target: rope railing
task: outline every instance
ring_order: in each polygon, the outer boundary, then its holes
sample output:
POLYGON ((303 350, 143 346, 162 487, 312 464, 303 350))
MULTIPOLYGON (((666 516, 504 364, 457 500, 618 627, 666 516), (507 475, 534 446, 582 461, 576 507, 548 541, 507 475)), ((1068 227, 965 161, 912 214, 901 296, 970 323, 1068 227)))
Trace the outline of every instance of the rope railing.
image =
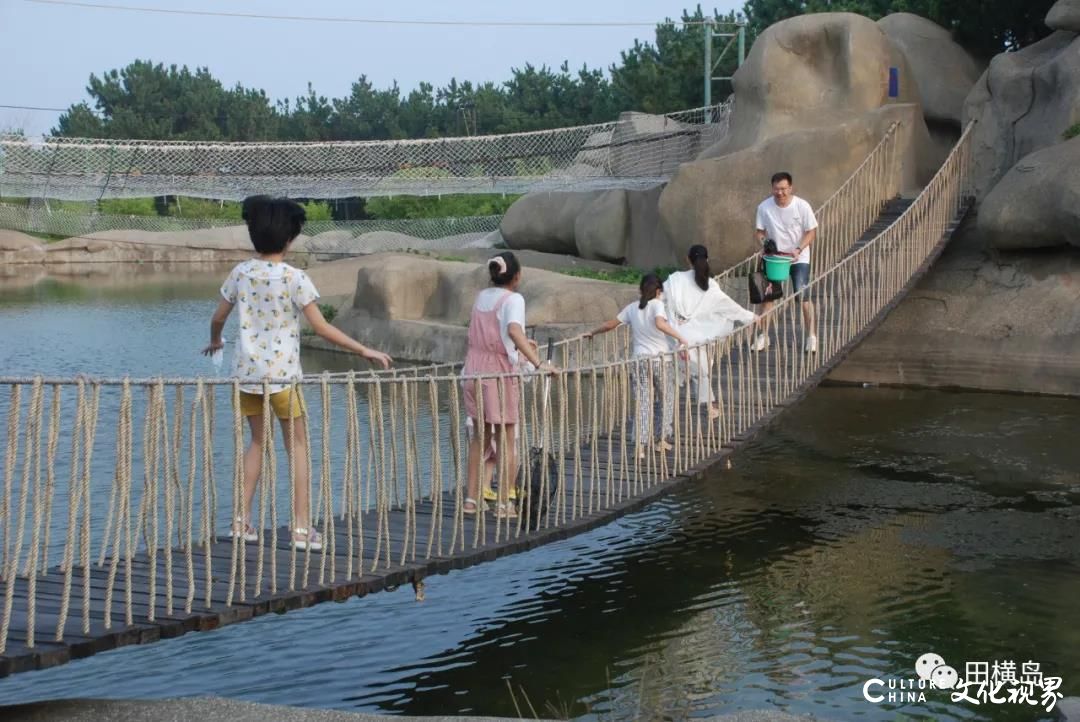
MULTIPOLYGON (((897 148, 900 122, 891 125, 877 145, 849 177, 815 212, 819 223, 817 236, 812 248, 814 268, 829 268, 850 251, 855 244, 873 224, 888 201, 897 195, 899 189, 898 152, 897 148)), ((757 268, 761 258, 757 252, 713 277, 729 295, 743 306, 750 306, 746 277, 757 268)))
MULTIPOLYGON (((964 208, 970 165, 970 126, 933 179, 898 219, 868 243, 834 260, 806 289, 820 307, 819 352, 807 355, 796 341, 801 299, 786 297, 773 308, 776 341, 767 353, 751 352, 752 325, 678 355, 632 360, 619 338, 598 338, 593 349, 550 376, 516 374, 463 376, 455 366, 312 377, 293 385, 306 396, 306 421, 281 432, 265 402, 260 447, 246 461, 239 379, 124 379, 0 378, 0 408, 6 409, 0 505, 0 652, 97 634, 166 617, 227 609, 299 590, 327 587, 437 559, 473 553, 604 516, 707 462, 812 383, 903 292, 964 208), (519 394, 520 424, 497 434, 496 444, 522 462, 511 467, 508 454, 499 454, 498 504, 514 514, 466 513, 469 429, 461 401, 464 385, 474 384, 482 410, 483 379, 493 379, 500 407, 519 394), (228 534, 241 510, 245 465, 260 457, 259 497, 250 514, 259 539, 250 543, 228 534), (294 547, 290 531, 306 513, 293 490, 297 475, 311 480, 310 520, 326 537, 322 551, 294 547), (705 383, 721 409, 714 419, 697 400, 705 383), (276 437, 308 454, 286 457, 276 437), (669 452, 652 441, 667 434, 673 443, 669 452), (517 500, 510 499, 511 480, 517 481, 517 500)), ((851 237, 881 201, 856 182, 841 205, 863 214, 836 237, 851 237)), ((576 358, 572 342, 558 348, 565 361, 576 358)))

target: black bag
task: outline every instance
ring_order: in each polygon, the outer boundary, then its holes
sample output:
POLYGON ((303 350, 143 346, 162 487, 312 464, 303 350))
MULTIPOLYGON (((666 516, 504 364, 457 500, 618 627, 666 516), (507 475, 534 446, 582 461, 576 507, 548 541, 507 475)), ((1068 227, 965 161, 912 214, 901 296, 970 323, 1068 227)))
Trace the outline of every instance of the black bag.
POLYGON ((520 509, 523 514, 528 510, 529 516, 528 529, 539 529, 553 503, 558 484, 558 470, 555 456, 550 452, 545 452, 542 447, 531 447, 529 451, 529 485, 525 487, 524 480, 525 469, 523 465, 518 471, 517 488, 524 491, 524 497, 520 509), (545 458, 547 467, 546 484, 544 472, 545 458))
POLYGON ((750 273, 748 278, 749 290, 749 299, 752 304, 758 304, 769 301, 773 301, 783 297, 784 293, 782 283, 768 280, 763 272, 764 264, 763 259, 758 269, 750 273))

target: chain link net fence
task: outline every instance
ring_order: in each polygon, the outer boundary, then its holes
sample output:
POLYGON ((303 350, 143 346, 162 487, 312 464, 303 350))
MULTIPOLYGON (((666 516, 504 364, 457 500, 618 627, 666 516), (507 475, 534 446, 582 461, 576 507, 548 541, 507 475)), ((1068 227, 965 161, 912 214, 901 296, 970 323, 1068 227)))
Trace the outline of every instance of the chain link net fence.
POLYGON ((0 136, 0 196, 72 200, 179 195, 235 201, 256 193, 323 199, 335 198, 476 193, 523 193, 550 190, 585 190, 651 187, 668 180, 679 164, 691 160, 726 134, 731 107, 729 103, 664 115, 627 112, 614 122, 514 134, 415 140, 281 143, 146 141, 0 136))

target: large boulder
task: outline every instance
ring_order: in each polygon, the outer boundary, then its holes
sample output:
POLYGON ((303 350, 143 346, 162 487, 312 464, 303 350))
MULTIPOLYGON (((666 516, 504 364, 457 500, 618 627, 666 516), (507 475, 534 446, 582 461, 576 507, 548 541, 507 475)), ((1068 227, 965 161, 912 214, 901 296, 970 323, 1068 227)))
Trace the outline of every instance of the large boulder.
POLYGON ((978 229, 982 238, 993 248, 1015 250, 1070 245, 1080 247, 1080 137, 1027 155, 1009 171, 986 196, 981 205, 978 220, 978 229))
POLYGON ((34 238, 18 231, 4 229, 0 229, 0 251, 18 251, 41 246, 40 242, 34 238))
POLYGON ((1055 30, 1062 30, 1080 33, 1080 0, 1058 0, 1051 8, 1045 19, 1045 24, 1055 30))
POLYGON ((962 117, 964 101, 986 67, 953 40, 948 30, 925 18, 909 13, 894 13, 884 17, 877 23, 893 43, 902 51, 911 70, 912 79, 900 78, 900 83, 914 82, 927 121, 944 121, 959 125, 962 117))
MULTIPOLYGON (((477 293, 491 284, 489 274, 485 264, 445 261, 407 254, 387 254, 367 257, 358 263, 353 310, 375 318, 426 320, 465 325, 477 293)), ((538 269, 526 269, 520 289, 527 302, 527 323, 591 323, 611 318, 636 295, 636 289, 627 285, 576 277, 538 269)))
MULTIPOLYGON (((382 254, 322 265, 312 275, 330 291, 340 291, 349 274, 353 274, 355 290, 352 303, 335 321, 335 325, 364 343, 369 343, 398 357, 417 360, 456 361, 463 360, 470 312, 477 293, 491 284, 485 264, 443 261, 409 254, 382 254)), ((537 330, 537 338, 570 336, 615 316, 619 310, 638 295, 635 286, 575 277, 527 267, 520 289, 526 300, 526 324, 537 330)))
POLYGON ((1080 40, 1074 32, 1058 31, 1048 37, 1021 50, 997 55, 965 100, 964 121, 977 120, 973 140, 973 179, 976 195, 981 199, 1019 159, 1035 151, 1060 143, 1066 130, 1080 120, 1080 40))
POLYGON ((41 263, 45 256, 45 250, 41 242, 32 237, 17 231, 0 229, 0 263, 11 264, 41 263))
POLYGON ((528 194, 514 202, 507 211, 500 224, 500 232, 507 245, 513 249, 529 249, 543 252, 575 254, 577 250, 575 235, 575 223, 581 212, 599 196, 601 192, 543 192, 528 194))
POLYGON ((868 18, 852 13, 820 13, 795 17, 772 25, 756 40, 745 62, 734 76, 735 101, 728 135, 706 154, 713 157, 748 148, 768 138, 814 126, 833 126, 892 102, 907 103, 919 101, 912 83, 902 83, 900 97, 893 99, 888 96, 889 68, 899 64, 901 77, 911 77, 904 60, 879 26, 868 18))
POLYGON ((582 146, 582 150, 577 153, 569 168, 577 168, 577 173, 572 171, 567 174, 572 175, 601 175, 607 172, 610 165, 611 147, 613 130, 609 129, 595 132, 589 135, 582 146))
POLYGON ((900 122, 897 155, 901 177, 881 180, 896 185, 896 191, 917 189, 931 176, 936 160, 928 155, 929 139, 918 105, 889 105, 834 125, 814 127, 777 135, 744 150, 683 165, 669 183, 660 198, 659 216, 667 237, 671 238, 677 258, 683 258, 690 245, 702 244, 709 248, 713 267, 720 270, 736 263, 758 249, 752 231, 756 206, 768 196, 770 173, 782 169, 793 173, 796 191, 816 208, 859 167, 894 122, 900 122))
POLYGON ((651 269, 661 266, 680 265, 680 260, 676 255, 671 240, 661 221, 659 202, 665 186, 658 186, 651 189, 640 191, 627 191, 628 223, 628 236, 626 240, 627 262, 637 268, 651 269))
POLYGON ((698 150, 698 128, 665 116, 634 112, 623 112, 616 123, 612 134, 611 145, 611 175, 619 176, 664 178, 670 175, 680 163, 694 156, 698 150))
POLYGON ((629 219, 627 191, 620 189, 614 189, 603 193, 584 209, 575 222, 574 233, 578 256, 588 259, 621 262, 627 255, 626 241, 629 229, 629 219))

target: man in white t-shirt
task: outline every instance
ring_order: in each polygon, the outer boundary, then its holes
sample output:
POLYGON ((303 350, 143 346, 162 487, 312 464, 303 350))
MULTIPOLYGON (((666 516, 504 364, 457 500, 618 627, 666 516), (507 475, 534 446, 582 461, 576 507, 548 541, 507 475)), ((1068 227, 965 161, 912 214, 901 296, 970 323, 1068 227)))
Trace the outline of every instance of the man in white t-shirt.
MULTIPOLYGON (((808 285, 810 277, 810 247, 816 238, 817 220, 810 204, 794 194, 792 176, 786 172, 778 172, 771 177, 772 195, 758 206, 756 214, 755 237, 758 244, 769 240, 775 242, 778 252, 794 259, 791 268, 791 282, 794 293, 799 293, 808 285)), ((815 329, 814 308, 808 297, 803 297, 802 312, 806 337, 804 349, 809 353, 817 352, 817 340, 815 329)), ((765 302, 760 310, 765 323, 753 346, 754 351, 764 351, 769 345, 769 319, 767 315, 774 302, 765 302)))

